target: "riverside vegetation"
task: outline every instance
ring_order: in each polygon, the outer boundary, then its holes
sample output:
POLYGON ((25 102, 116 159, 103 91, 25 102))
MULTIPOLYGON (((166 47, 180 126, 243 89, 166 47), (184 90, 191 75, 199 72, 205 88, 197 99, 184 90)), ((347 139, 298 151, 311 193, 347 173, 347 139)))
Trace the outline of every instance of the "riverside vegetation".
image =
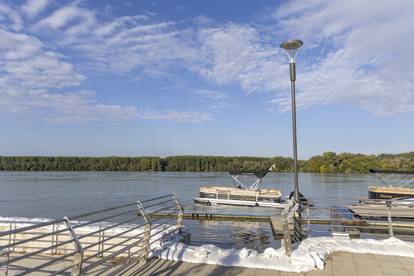
MULTIPOLYGON (((277 172, 289 172, 293 171, 293 162, 292 158, 284 157, 274 157, 270 158, 258 157, 235 157, 213 156, 173 156, 164 158, 156 157, 68 157, 64 156, 60 157, 28 156, 0 156, 0 170, 9 171, 163 171, 186 172, 221 172, 235 170, 262 170, 268 168, 275 163, 277 172)), ((401 170, 410 170, 414 169, 414 152, 395 154, 366 155, 362 154, 325 152, 321 155, 314 156, 307 160, 303 160, 299 161, 299 167, 301 172, 324 173, 367 173, 370 168, 401 170)))

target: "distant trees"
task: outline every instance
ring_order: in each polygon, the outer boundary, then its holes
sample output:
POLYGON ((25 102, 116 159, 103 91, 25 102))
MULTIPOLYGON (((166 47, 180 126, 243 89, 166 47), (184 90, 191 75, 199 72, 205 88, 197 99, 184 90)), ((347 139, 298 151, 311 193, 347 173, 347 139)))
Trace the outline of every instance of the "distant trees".
MULTIPOLYGON (((239 170, 265 170, 275 163, 277 172, 289 172, 293 171, 293 159, 284 157, 263 158, 265 157, 236 157, 214 156, 173 156, 164 158, 156 157, 56 157, 34 156, 21 156, 17 157, 9 156, 0 156, 0 170, 17 171, 166 171, 189 172, 207 172, 239 170)), ((325 173, 367 173, 370 168, 412 170, 414 169, 414 152, 395 154, 368 155, 360 154, 326 152, 321 155, 314 156, 305 161, 303 160, 299 161, 299 168, 302 172, 325 173)))
POLYGON ((184 171, 188 172, 192 171, 197 172, 223 171, 240 170, 254 171, 255 170, 264 170, 268 168, 273 164, 276 164, 277 171, 284 172, 290 171, 293 163, 291 158, 279 157, 270 158, 254 157, 235 157, 213 156, 174 156, 165 158, 166 166, 166 170, 171 171, 184 171))
POLYGON ((156 171, 160 170, 160 157, 45 157, 41 156, 19 157, 0 157, 0 170, 32 171, 156 171))
POLYGON ((369 155, 345 153, 337 154, 333 152, 325 152, 324 154, 312 157, 303 164, 301 171, 319 173, 367 173, 370 168, 380 169, 409 170, 414 169, 414 152, 399 154, 391 154, 369 155))

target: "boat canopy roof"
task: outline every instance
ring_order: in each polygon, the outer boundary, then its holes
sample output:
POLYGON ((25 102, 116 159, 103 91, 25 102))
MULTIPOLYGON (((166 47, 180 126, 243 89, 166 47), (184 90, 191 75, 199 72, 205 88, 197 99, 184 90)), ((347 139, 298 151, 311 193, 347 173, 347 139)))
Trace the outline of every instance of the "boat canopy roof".
POLYGON ((369 172, 372 173, 391 174, 399 174, 414 175, 414 171, 408 171, 392 170, 383 170, 373 169, 369 169, 369 172))
POLYGON ((270 171, 268 168, 267 170, 263 171, 252 171, 234 170, 228 172, 228 173, 233 176, 244 175, 253 175, 260 179, 267 175, 270 171))

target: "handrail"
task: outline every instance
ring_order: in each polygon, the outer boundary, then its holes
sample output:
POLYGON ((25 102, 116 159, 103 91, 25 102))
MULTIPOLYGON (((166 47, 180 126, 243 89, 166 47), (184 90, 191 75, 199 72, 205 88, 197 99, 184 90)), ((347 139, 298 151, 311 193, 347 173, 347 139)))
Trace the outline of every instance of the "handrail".
POLYGON ((22 227, 18 227, 19 222, 2 220, 1 224, 10 223, 10 229, 0 232, 0 247, 1 251, 8 250, 10 257, 5 261, 0 262, 0 268, 4 266, 9 269, 13 268, 12 275, 24 275, 37 272, 44 269, 52 270, 56 263, 64 261, 64 266, 49 272, 53 275, 58 275, 66 271, 71 271, 71 275, 80 275, 117 257, 128 257, 118 265, 113 264, 113 271, 122 271, 143 259, 147 258, 153 244, 167 236, 175 233, 182 228, 183 208, 174 193, 153 198, 94 211, 82 214, 29 225, 25 224, 34 222, 24 222, 22 227), (147 211, 153 212, 150 207, 159 206, 156 211, 163 210, 176 213, 178 217, 170 219, 158 219, 151 220, 147 211), (47 261, 30 267, 30 261, 25 265, 25 261, 38 255, 48 256, 47 261), (19 265, 10 265, 19 261, 19 265), (113 222, 105 221, 109 219, 115 220, 113 222), (67 260, 73 260, 66 265, 67 260), (144 209, 143 202, 147 205, 144 209), (154 221, 160 221, 155 224, 154 221))

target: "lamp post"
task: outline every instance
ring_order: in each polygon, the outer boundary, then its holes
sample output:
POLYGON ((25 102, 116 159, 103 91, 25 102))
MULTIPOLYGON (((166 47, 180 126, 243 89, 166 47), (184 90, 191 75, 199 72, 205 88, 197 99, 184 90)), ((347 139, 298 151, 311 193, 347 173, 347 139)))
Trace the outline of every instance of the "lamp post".
POLYGON ((296 113, 295 85, 296 77, 296 68, 295 59, 300 47, 303 46, 303 42, 300 40, 289 40, 284 42, 279 46, 284 49, 289 57, 290 65, 291 94, 292 116, 293 151, 294 167, 294 198, 296 202, 299 206, 298 211, 295 212, 294 221, 294 232, 295 242, 302 241, 302 232, 301 209, 301 203, 299 194, 298 175, 297 148, 296 113))

